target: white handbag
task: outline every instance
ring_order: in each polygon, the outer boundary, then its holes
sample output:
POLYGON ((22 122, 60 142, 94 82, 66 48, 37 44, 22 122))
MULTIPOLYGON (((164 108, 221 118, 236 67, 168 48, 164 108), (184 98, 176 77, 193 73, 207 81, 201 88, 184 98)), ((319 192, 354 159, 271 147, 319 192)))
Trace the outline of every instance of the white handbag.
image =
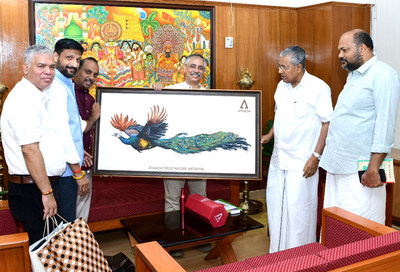
POLYGON ((59 233, 72 223, 70 223, 64 220, 66 222, 57 223, 57 222, 54 217, 50 218, 46 218, 45 226, 43 238, 34 243, 29 247, 29 251, 31 263, 32 271, 35 272, 47 272, 47 271, 43 265, 37 253, 47 246, 52 237, 59 233), (53 231, 49 234, 49 221, 50 220, 51 220, 55 227, 53 231))

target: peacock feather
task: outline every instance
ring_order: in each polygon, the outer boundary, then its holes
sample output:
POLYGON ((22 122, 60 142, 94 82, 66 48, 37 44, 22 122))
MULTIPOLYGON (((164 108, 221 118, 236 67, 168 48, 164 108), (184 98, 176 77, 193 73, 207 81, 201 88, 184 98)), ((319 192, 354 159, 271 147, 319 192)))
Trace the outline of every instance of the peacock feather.
POLYGON ((167 117, 165 109, 160 110, 159 106, 152 106, 146 125, 142 126, 132 119, 127 116, 122 119, 122 114, 118 115, 116 114, 111 119, 111 125, 121 131, 125 133, 128 138, 123 137, 122 133, 117 133, 113 135, 117 137, 126 145, 130 145, 139 152, 156 147, 157 146, 166 149, 170 149, 181 154, 191 154, 206 151, 211 151, 219 149, 228 150, 235 150, 239 149, 248 150, 250 145, 245 138, 241 137, 234 133, 221 131, 211 134, 201 134, 193 136, 189 136, 185 133, 181 133, 169 139, 162 139, 167 130, 168 124, 165 122, 167 117))

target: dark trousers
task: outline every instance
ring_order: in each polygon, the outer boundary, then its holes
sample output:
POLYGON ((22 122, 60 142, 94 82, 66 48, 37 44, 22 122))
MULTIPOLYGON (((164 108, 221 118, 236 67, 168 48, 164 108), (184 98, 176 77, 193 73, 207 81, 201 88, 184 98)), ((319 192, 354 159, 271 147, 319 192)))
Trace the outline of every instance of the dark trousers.
MULTIPOLYGON (((44 211, 42 200, 42 194, 36 184, 18 184, 10 182, 8 186, 8 198, 10 210, 15 220, 22 222, 24 229, 28 234, 29 238, 29 243, 32 244, 43 237, 45 222, 43 219, 44 211)), ((58 196, 59 198, 58 187, 58 180, 51 183, 53 190, 53 193, 58 203, 58 196)), ((52 224, 50 224, 50 231, 52 231, 52 224)))
POLYGON ((58 205, 58 211, 59 215, 63 217, 66 221, 73 222, 76 218, 76 203, 77 199, 78 187, 76 180, 71 176, 69 177, 60 177, 58 180, 59 191, 60 195, 57 203, 58 205))

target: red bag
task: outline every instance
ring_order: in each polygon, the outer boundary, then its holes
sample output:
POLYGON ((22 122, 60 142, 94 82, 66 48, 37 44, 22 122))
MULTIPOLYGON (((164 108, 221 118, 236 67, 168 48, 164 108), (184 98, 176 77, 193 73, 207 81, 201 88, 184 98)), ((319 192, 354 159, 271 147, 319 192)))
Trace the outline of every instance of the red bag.
POLYGON ((193 214, 197 215, 203 221, 209 224, 215 228, 219 227, 224 225, 226 221, 229 213, 225 210, 224 206, 198 194, 189 195, 186 201, 185 206, 186 209, 193 214))

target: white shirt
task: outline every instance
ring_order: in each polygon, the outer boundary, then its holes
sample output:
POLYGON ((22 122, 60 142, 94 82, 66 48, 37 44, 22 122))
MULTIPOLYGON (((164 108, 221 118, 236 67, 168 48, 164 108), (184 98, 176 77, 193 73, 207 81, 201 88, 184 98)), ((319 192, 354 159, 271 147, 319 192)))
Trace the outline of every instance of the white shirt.
POLYGON ((291 84, 280 81, 274 96, 276 105, 275 108, 274 133, 274 149, 271 159, 271 163, 283 170, 302 171, 305 164, 315 150, 320 134, 322 122, 329 122, 332 111, 331 93, 328 85, 320 79, 310 74, 305 71, 305 73, 300 83, 293 89, 291 84))
MULTIPOLYGON (((167 89, 194 89, 193 87, 186 83, 186 82, 187 81, 183 82, 173 85, 170 85, 164 88, 167 89)), ((199 83, 199 85, 198 89, 204 89, 206 88, 202 87, 199 83)))
POLYGON ((38 142, 44 160, 46 171, 48 176, 60 176, 65 170, 65 161, 62 143, 57 137, 56 133, 45 107, 48 97, 31 83, 31 82, 24 78, 12 89, 5 102, 1 118, 1 125, 3 148, 4 146, 5 159, 9 169, 9 174, 14 175, 29 175, 22 152, 21 146, 38 142))
POLYGON ((66 162, 73 164, 80 163, 80 158, 79 154, 76 149, 74 141, 70 130, 69 123, 69 117, 67 109, 67 92, 63 85, 59 81, 55 80, 48 88, 43 91, 49 97, 49 101, 46 106, 46 109, 50 116, 59 138, 63 141, 64 152, 66 157, 66 162))
POLYGON ((369 160, 372 153, 386 153, 389 155, 394 143, 397 113, 400 95, 400 78, 397 72, 392 68, 386 64, 378 60, 376 56, 373 57, 356 70, 349 72, 346 83, 338 98, 338 99, 329 129, 325 148, 321 159, 320 166, 329 172, 335 174, 355 174, 358 170, 358 160, 369 160))

